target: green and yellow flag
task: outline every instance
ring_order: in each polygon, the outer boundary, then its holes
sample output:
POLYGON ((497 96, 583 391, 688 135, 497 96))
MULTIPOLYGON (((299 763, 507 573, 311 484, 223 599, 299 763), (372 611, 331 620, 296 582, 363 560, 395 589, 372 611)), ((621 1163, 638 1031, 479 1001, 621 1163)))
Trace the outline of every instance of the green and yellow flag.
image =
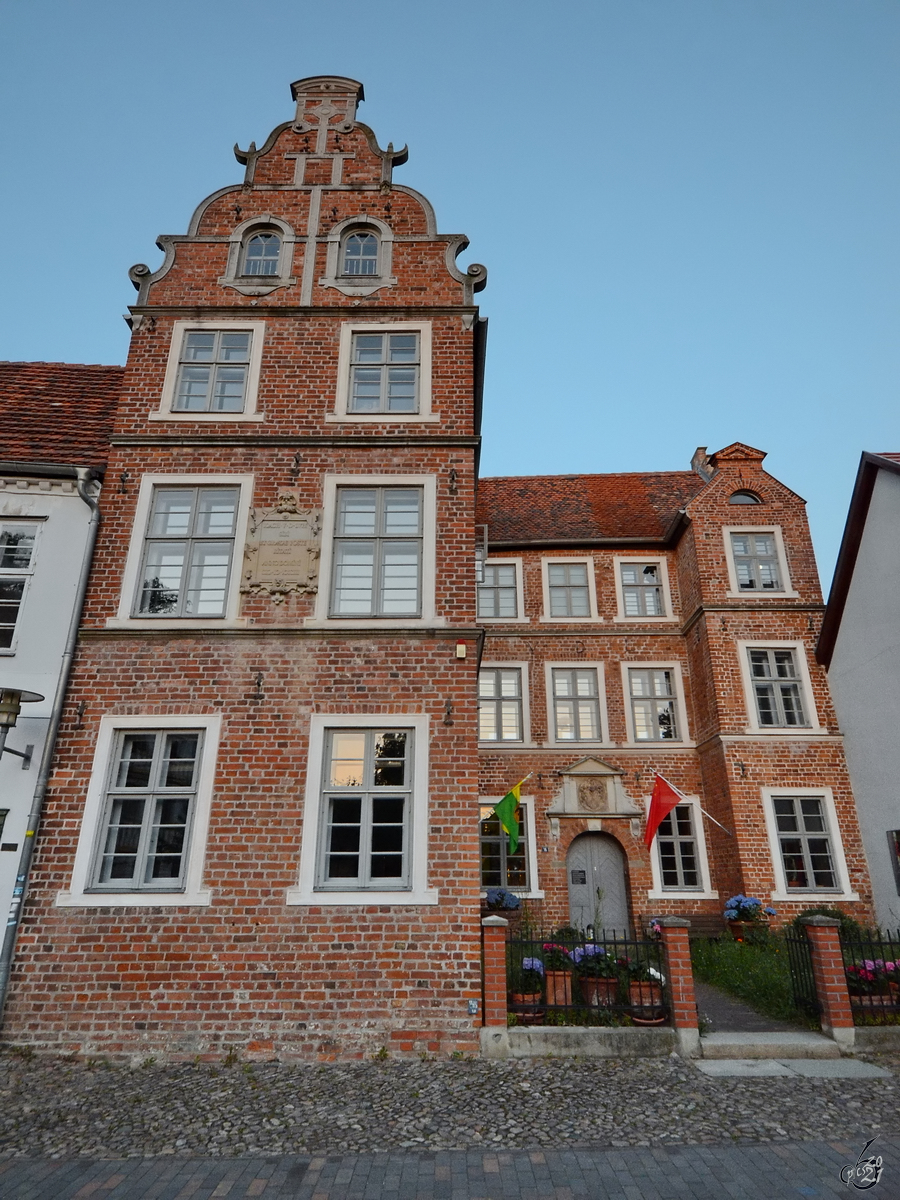
POLYGON ((509 835, 509 854, 515 854, 519 843, 519 824, 516 814, 520 804, 520 793, 522 785, 532 775, 530 774, 520 781, 495 805, 494 810, 504 831, 509 835))

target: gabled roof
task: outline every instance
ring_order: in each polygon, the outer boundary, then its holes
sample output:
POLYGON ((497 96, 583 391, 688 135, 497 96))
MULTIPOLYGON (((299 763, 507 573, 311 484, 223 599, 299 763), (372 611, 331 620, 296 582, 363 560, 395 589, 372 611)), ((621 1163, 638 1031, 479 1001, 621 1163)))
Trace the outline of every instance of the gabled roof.
POLYGON ((109 440, 124 373, 124 367, 37 362, 0 362, 0 461, 102 467, 107 461, 109 440))
POLYGON ((683 507, 707 485, 694 471, 669 472, 484 478, 478 482, 476 523, 488 526, 488 541, 491 546, 533 543, 570 544, 600 542, 663 541, 672 530, 683 507))
POLYGON ((864 452, 861 457, 824 618, 816 650, 817 660, 827 668, 831 662, 865 527, 877 475, 882 469, 900 475, 900 453, 894 452, 876 453, 864 452))

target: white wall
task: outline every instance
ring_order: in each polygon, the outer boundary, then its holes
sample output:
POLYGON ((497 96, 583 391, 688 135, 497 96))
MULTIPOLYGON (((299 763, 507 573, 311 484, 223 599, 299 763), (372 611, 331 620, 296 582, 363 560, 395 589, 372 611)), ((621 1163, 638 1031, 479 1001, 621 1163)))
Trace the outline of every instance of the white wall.
POLYGON ((900 897, 889 854, 886 831, 900 828, 900 476, 883 470, 878 473, 861 544, 829 672, 829 680, 840 723, 874 891, 877 918, 883 928, 900 929, 900 897))
POLYGON ((10 809, 0 841, 5 846, 15 846, 15 850, 0 850, 0 914, 4 928, 49 722, 88 533, 90 510, 77 493, 74 480, 32 480, 26 489, 6 476, 0 491, 0 519, 41 519, 31 575, 17 623, 13 651, 0 651, 0 684, 43 694, 45 701, 24 705, 16 726, 9 731, 7 745, 21 751, 31 744, 35 745, 30 769, 23 771, 21 760, 9 754, 0 755, 0 809, 10 809))

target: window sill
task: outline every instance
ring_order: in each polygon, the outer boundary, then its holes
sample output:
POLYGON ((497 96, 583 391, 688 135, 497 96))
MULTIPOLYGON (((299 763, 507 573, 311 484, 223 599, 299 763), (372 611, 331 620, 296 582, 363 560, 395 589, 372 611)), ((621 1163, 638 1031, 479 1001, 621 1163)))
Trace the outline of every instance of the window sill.
POLYGON ((677 626, 680 622, 680 618, 676 616, 627 616, 617 615, 612 618, 613 623, 632 625, 651 625, 668 624, 677 626))
POLYGON ((559 617, 542 615, 538 620, 542 623, 558 625, 581 624, 601 624, 605 623, 604 618, 599 616, 577 617, 559 617))
POLYGON ((690 740, 671 741, 626 741, 620 744, 620 749, 635 750, 667 751, 691 749, 696 748, 696 743, 690 740))
POLYGON ((741 591, 737 592, 729 590, 725 594, 728 599, 755 600, 761 599, 768 600, 801 599, 800 593, 793 591, 781 591, 777 592, 769 591, 741 591))
POLYGON ((161 411, 157 410, 148 414, 149 421, 218 423, 223 422, 234 423, 261 422, 265 421, 265 414, 254 412, 213 412, 209 411, 195 412, 183 412, 161 411))
POLYGON ((495 740, 495 741, 480 741, 478 743, 478 748, 488 750, 494 749, 507 750, 526 750, 528 751, 539 750, 543 748, 534 742, 514 741, 510 740, 506 741, 495 740))
POLYGON ((719 890, 670 890, 654 889, 647 892, 647 900, 714 900, 719 899, 719 890))
POLYGON ((325 415, 324 419, 325 423, 340 424, 370 424, 374 423, 405 424, 439 424, 442 419, 439 414, 433 413, 330 413, 325 415))
POLYGON ((817 738, 830 736, 829 731, 820 727, 807 727, 803 728, 793 727, 747 727, 741 732, 746 736, 759 736, 768 737, 772 736, 796 738, 802 740, 807 740, 811 738, 817 738))
POLYGON ((98 908, 151 907, 183 907, 210 906, 213 897, 210 889, 191 892, 138 892, 122 893, 76 892, 62 891, 57 894, 55 905, 59 907, 94 907, 98 908))
POLYGON ((444 627, 447 623, 444 618, 393 618, 370 617, 366 618, 309 618, 303 621, 304 628, 333 629, 422 629, 444 627))
POLYGON ((352 906, 362 907, 374 905, 412 906, 429 905, 437 905, 440 901, 439 891, 432 889, 421 891, 350 891, 346 892, 330 891, 313 891, 303 888, 293 888, 287 890, 285 903, 289 906, 313 906, 320 907, 339 906, 343 907, 352 906))
POLYGON ((805 904, 809 901, 857 901, 861 899, 858 893, 838 890, 818 891, 812 890, 810 891, 794 891, 790 892, 774 891, 770 894, 770 899, 774 902, 801 902, 805 904))
POLYGON ((249 626, 249 618, 162 618, 156 619, 134 618, 117 618, 107 618, 106 628, 129 630, 151 630, 155 629, 178 630, 243 629, 249 626))
POLYGON ((504 617, 492 618, 476 616, 476 624, 481 625, 501 626, 506 625, 516 625, 531 624, 531 618, 527 617, 505 618, 504 617))
POLYGON ((607 750, 617 749, 617 743, 607 741, 585 740, 572 740, 570 741, 546 741, 540 748, 554 751, 607 750))

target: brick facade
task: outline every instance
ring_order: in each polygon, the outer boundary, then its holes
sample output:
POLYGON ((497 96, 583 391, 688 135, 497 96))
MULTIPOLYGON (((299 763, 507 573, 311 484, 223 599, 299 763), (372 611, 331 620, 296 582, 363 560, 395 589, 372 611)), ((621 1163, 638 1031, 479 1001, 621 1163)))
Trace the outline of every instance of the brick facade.
MULTIPOLYGON (((763 471, 761 453, 738 444, 713 457, 706 471, 560 479, 476 481, 484 325, 472 300, 486 271, 454 266, 465 238, 437 233, 429 202, 391 177, 406 154, 380 150, 372 132, 354 119, 361 85, 330 77, 295 83, 296 119, 278 127, 261 148, 239 153, 247 179, 201 203, 185 236, 161 238, 164 266, 130 271, 139 292, 103 498, 103 520, 73 679, 19 941, 3 1037, 47 1049, 130 1057, 216 1058, 234 1046, 251 1056, 307 1059, 475 1050, 482 1016, 478 797, 498 797, 530 771, 535 837, 530 853, 533 902, 549 922, 569 920, 567 852, 584 835, 611 837, 623 852, 629 924, 658 913, 719 920, 723 897, 741 889, 768 897, 776 887, 761 788, 831 788, 849 878, 842 901, 867 914, 868 885, 842 753, 823 673, 811 655, 822 604, 802 501, 763 471), (119 788, 112 761, 128 731, 187 729, 201 726, 210 779, 198 771, 184 888, 140 884, 117 891, 99 872, 119 788), (336 729, 378 730, 413 729, 409 777, 427 763, 407 798, 403 887, 329 892, 328 787, 320 757, 336 729), (152 532, 149 504, 167 487, 183 497, 205 481, 240 490, 241 512, 222 617, 171 617, 137 610, 142 547, 152 532), (395 619, 333 612, 335 488, 413 488, 424 506, 417 616, 395 619), (807 647, 816 733, 750 733, 736 642, 769 640, 807 647), (673 897, 654 880, 644 840, 644 807, 658 770, 732 832, 706 822, 707 887, 673 897), (418 412, 345 412, 350 331, 368 323, 374 332, 414 329, 422 359, 418 412), (186 331, 220 333, 250 328, 260 376, 253 395, 248 372, 239 414, 176 408, 171 381, 186 379, 186 331), (781 529, 792 588, 780 597, 730 597, 725 527, 754 521, 781 529), (560 745, 549 728, 545 665, 604 666, 602 738, 560 745), (478 743, 478 662, 527 665, 530 724, 515 744, 478 743), (626 723, 628 664, 663 663, 680 676, 679 739, 643 745, 626 723), (523 588, 517 620, 478 621, 476 613, 476 525, 487 526, 490 560, 521 560, 523 588), (542 558, 588 561, 597 607, 587 621, 552 620, 545 611, 542 558), (669 590, 662 620, 622 619, 617 600, 618 559, 643 556, 666 565, 669 590), (242 555, 263 545, 263 522, 308 519, 309 577, 285 584, 242 555), (341 258, 354 231, 378 240, 375 273, 353 275, 341 258), (254 231, 281 239, 275 273, 250 274, 245 259, 254 231), (585 759, 620 807, 583 809, 576 765, 585 759), (752 489, 763 501, 752 509, 729 503, 735 489, 752 489)), ((806 906, 800 895, 777 907, 784 917, 806 906)), ((143 847, 155 836, 144 816, 143 847)))

